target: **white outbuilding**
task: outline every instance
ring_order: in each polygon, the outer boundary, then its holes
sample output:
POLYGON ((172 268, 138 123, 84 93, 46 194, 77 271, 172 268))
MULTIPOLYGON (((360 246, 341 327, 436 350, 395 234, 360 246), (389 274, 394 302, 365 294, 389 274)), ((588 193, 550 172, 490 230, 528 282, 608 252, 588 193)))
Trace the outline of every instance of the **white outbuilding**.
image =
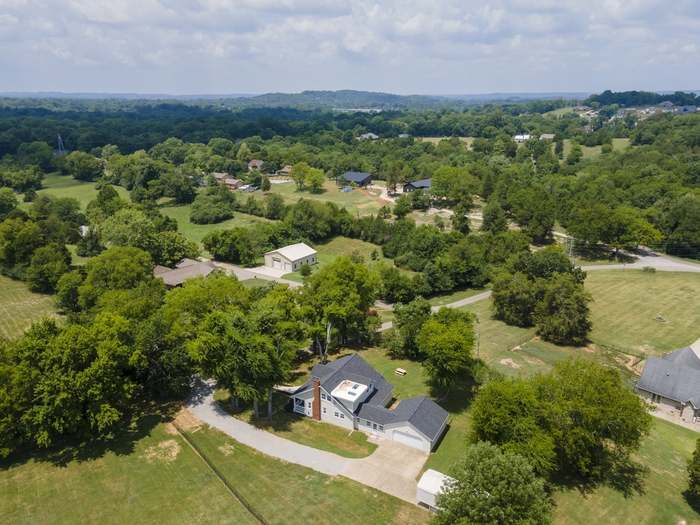
POLYGON ((426 507, 430 510, 435 512, 440 509, 437 505, 437 498, 440 493, 448 487, 450 483, 456 481, 455 479, 432 469, 428 469, 423 474, 418 482, 416 494, 416 504, 426 507))
POLYGON ((265 254, 265 266, 270 268, 293 272, 299 270, 304 264, 315 264, 317 261, 317 251, 304 243, 298 243, 273 250, 265 254))

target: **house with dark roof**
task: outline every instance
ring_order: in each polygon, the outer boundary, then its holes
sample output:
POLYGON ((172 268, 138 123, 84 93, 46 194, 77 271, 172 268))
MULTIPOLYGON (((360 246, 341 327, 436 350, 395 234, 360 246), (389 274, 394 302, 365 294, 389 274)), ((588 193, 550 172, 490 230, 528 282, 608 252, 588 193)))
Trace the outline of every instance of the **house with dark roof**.
POLYGON ((421 179, 404 184, 403 189, 404 193, 415 191, 420 189, 425 191, 431 189, 431 179, 421 179))
POLYGON ((191 259, 185 258, 176 265, 174 269, 159 265, 156 265, 153 272, 155 277, 163 280, 166 286, 171 287, 181 286, 186 280, 198 277, 206 277, 216 269, 212 262, 204 262, 191 259))
POLYGON ((358 186, 365 186, 372 183, 372 174, 365 172, 349 171, 340 176, 341 180, 348 184, 351 183, 355 184, 358 186))
POLYGON ((293 409, 295 413, 352 430, 359 430, 386 438, 429 453, 437 443, 447 427, 448 413, 429 398, 422 396, 405 399, 393 404, 393 386, 378 372, 356 353, 328 363, 315 365, 312 370, 311 379, 290 394, 293 409))
POLYGON ((693 345, 666 354, 661 357, 648 357, 642 375, 636 386, 637 392, 657 406, 677 414, 681 419, 693 422, 700 418, 700 340, 693 345))

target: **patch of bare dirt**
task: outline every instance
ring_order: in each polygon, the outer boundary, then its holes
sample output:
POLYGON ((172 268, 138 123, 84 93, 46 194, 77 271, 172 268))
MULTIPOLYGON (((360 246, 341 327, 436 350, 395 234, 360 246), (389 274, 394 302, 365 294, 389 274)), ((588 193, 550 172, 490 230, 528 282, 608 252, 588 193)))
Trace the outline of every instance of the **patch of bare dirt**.
POLYGON ((197 431, 201 427, 202 423, 190 412, 185 408, 182 408, 177 414, 174 421, 178 427, 185 431, 189 431, 193 432, 197 431))
POLYGON ((643 360, 636 356, 623 354, 615 356, 615 361, 623 367, 636 375, 641 375, 643 368, 643 360))
POLYGON ((510 367, 514 369, 518 369, 521 368, 521 365, 515 362, 513 359, 509 358, 504 358, 499 361, 500 364, 510 367))
POLYGON ((235 451, 235 446, 231 443, 227 443, 223 445, 218 447, 218 449, 224 456, 228 456, 232 455, 235 451))
POLYGON ((150 463, 161 462, 171 462, 176 459, 180 452, 181 448, 177 441, 173 440, 165 440, 155 445, 147 448, 144 454, 145 459, 150 463))

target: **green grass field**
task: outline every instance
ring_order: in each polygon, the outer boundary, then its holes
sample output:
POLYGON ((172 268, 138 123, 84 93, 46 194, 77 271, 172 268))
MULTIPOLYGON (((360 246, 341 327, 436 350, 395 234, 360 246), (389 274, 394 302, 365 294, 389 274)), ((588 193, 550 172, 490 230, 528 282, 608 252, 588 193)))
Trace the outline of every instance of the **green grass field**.
MULTIPOLYGON (((443 140, 448 140, 453 137, 417 137, 416 140, 421 141, 428 142, 432 144, 437 145, 443 140)), ((458 137, 463 142, 469 147, 470 147, 475 137, 458 137)))
POLYGON ((234 218, 215 224, 197 224, 191 223, 189 219, 191 210, 191 205, 182 205, 180 206, 167 206, 160 208, 161 213, 176 220, 178 224, 178 229, 181 233, 194 242, 201 243, 202 239, 211 231, 229 229, 235 227, 247 227, 257 223, 269 222, 267 219, 238 212, 234 212, 234 218))
MULTIPOLYGON (((306 191, 297 191, 296 186, 293 182, 278 184, 272 184, 270 192, 280 194, 287 204, 294 204, 300 199, 304 199, 335 203, 340 207, 344 207, 353 215, 367 215, 375 213, 387 203, 379 198, 381 191, 374 189, 355 188, 351 191, 346 193, 341 191, 341 187, 331 180, 327 180, 324 185, 324 192, 317 194, 306 191)), ((262 198, 262 192, 254 192, 255 197, 262 198)), ((372 184, 383 184, 382 180, 372 184)))
MULTIPOLYGON (((43 187, 37 193, 51 195, 57 197, 68 197, 77 199, 80 203, 83 210, 86 208, 88 203, 96 198, 98 191, 95 187, 95 183, 76 180, 71 177, 54 173, 46 176, 43 181, 43 187)), ((127 200, 130 200, 128 192, 125 188, 118 186, 114 186, 121 197, 127 200)))
POLYGON ((636 459, 650 470, 644 478, 644 494, 626 498, 620 493, 606 487, 601 488, 585 496, 574 490, 559 493, 555 495, 554 524, 561 525, 607 523, 619 525, 694 524, 700 523, 700 515, 693 510, 683 498, 682 493, 687 487, 686 463, 692 453, 698 434, 692 431, 662 420, 655 418, 650 435, 645 439, 636 459))
MULTIPOLYGON (((11 464, 0 464, 0 522, 16 524, 53 524, 98 523, 105 524, 142 523, 195 524, 231 523, 240 524, 257 523, 248 512, 228 491, 207 465, 169 425, 159 424, 133 443, 126 441, 118 443, 117 451, 99 452, 95 459, 67 459, 63 465, 32 459, 11 464)), ((428 514, 421 509, 342 477, 329 477, 306 468, 276 460, 237 443, 218 431, 204 427, 186 429, 186 434, 248 503, 271 524, 305 523, 340 524, 377 523, 427 523, 428 514)))
MULTIPOLYGON (((593 158, 601 154, 601 146, 594 146, 590 147, 582 145, 583 158, 586 159, 593 158)), ((621 151, 629 147, 631 141, 627 138, 613 138, 612 141, 613 151, 621 151)), ((564 158, 566 158, 571 150, 571 139, 564 139, 564 158)))
POLYGON ((687 345, 700 338, 700 309, 697 304, 700 293, 700 274, 663 272, 623 271, 610 270, 589 272, 586 281, 586 287, 593 295, 594 301, 591 305, 591 318, 594 326, 589 338, 596 344, 621 350, 628 353, 658 355, 687 345))
POLYGON ((0 337, 13 338, 20 336, 33 322, 43 317, 57 317, 54 305, 54 298, 50 296, 31 292, 25 283, 0 275, 0 337))

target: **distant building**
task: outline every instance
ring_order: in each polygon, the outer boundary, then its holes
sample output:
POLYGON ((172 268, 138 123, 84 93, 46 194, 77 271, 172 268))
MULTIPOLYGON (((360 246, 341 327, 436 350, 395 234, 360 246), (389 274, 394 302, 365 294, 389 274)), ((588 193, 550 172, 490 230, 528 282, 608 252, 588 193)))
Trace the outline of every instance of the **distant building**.
POLYGON ((420 180, 414 181, 404 184, 403 189, 404 193, 412 192, 419 189, 424 190, 429 190, 431 187, 431 179, 422 179, 420 180))
POLYGON ((243 182, 239 179, 233 177, 226 173, 216 172, 218 173, 212 173, 212 175, 217 182, 219 184, 226 187, 232 191, 237 189, 241 186, 243 182))
POLYGON ((527 141, 531 139, 531 135, 527 134, 518 134, 513 137, 514 141, 519 144, 527 141))
POLYGON ((669 101, 663 101, 657 105, 659 106, 657 107, 668 109, 673 107, 674 106, 673 102, 669 101))
POLYGON ((304 264, 315 264, 317 261, 317 252, 311 247, 304 243, 298 243, 270 251, 264 255, 265 261, 265 266, 270 268, 284 270, 290 273, 299 270, 304 264))
POLYGON ((417 484, 416 497, 416 504, 425 507, 434 512, 438 511, 437 498, 453 482, 457 480, 433 469, 428 469, 423 474, 417 484))
POLYGON ((258 170, 258 171, 262 170, 264 163, 262 160, 257 159, 253 159, 248 162, 248 171, 251 171, 258 170))
POLYGON ((285 165, 285 166, 278 170, 276 173, 277 176, 285 177, 289 177, 291 175, 292 167, 291 165, 285 165))
POLYGON ((698 111, 698 107, 695 105, 683 105, 685 106, 681 106, 674 108, 674 113, 683 114, 687 114, 694 113, 698 111))
POLYGON ((411 136, 407 133, 402 133, 398 135, 398 138, 408 138, 411 136))
POLYGON ((555 137, 555 134, 549 133, 544 133, 540 135, 539 140, 544 141, 554 141, 555 137))
POLYGON ((693 345, 666 354, 661 357, 648 357, 642 375, 636 386, 636 391, 653 403, 673 412, 682 419, 693 421, 700 419, 700 340, 693 345))
POLYGON ((367 132, 369 133, 365 133, 358 136, 358 140, 375 140, 379 139, 379 136, 371 132, 367 132))
POLYGON ((341 180, 347 183, 352 183, 358 186, 365 186, 372 183, 372 177, 370 173, 364 172, 349 171, 340 176, 341 180))
POLYGON ((159 278, 164 281, 165 285, 169 287, 176 287, 181 285, 187 280, 198 277, 205 277, 212 273, 216 269, 211 262, 203 262, 191 259, 185 258, 177 264, 175 268, 168 268, 157 264, 154 269, 154 277, 159 278))

